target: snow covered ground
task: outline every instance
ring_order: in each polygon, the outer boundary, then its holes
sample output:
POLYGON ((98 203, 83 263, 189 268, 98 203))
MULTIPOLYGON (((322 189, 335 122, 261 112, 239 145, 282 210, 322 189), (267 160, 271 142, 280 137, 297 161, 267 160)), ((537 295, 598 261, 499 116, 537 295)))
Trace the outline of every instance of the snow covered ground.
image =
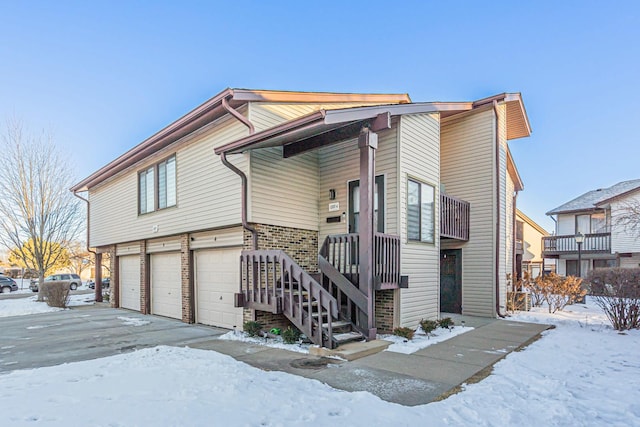
MULTIPOLYGON (((32 297, 24 298, 0 300, 0 318, 11 316, 25 315, 59 311, 63 308, 49 307, 46 302, 38 302, 36 293, 32 297)), ((88 305, 95 303, 93 294, 82 294, 80 295, 71 295, 69 302, 69 306, 88 305)))
POLYGON ((556 328, 545 332, 543 338, 522 351, 513 353, 495 365, 492 375, 443 401, 415 407, 406 407, 386 402, 366 392, 350 393, 333 389, 319 382, 279 372, 264 372, 216 352, 184 348, 158 347, 101 359, 30 370, 16 371, 0 377, 0 400, 7 403, 0 413, 0 425, 23 426, 29 425, 64 426, 104 425, 121 426, 211 426, 291 426, 302 425, 325 426, 415 426, 419 425, 506 426, 640 426, 640 330, 619 334, 606 325, 606 320, 596 307, 590 304, 570 307, 564 312, 550 315, 542 309, 515 315, 512 319, 556 324, 556 328))

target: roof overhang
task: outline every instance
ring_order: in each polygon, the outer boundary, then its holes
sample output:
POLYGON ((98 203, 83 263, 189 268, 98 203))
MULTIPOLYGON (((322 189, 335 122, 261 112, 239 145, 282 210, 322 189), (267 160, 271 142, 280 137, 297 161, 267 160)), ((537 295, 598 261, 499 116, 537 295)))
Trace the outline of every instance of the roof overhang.
POLYGON ((209 123, 227 114, 222 105, 222 100, 226 99, 231 107, 235 109, 249 102, 334 103, 349 103, 353 102, 391 104, 395 103, 408 104, 412 102, 408 94, 362 94, 319 92, 300 92, 236 89, 227 88, 196 108, 139 144, 73 186, 70 190, 74 192, 82 192, 102 182, 146 158, 152 154, 168 146, 209 123))
POLYGON ((434 102, 436 103, 418 103, 361 107, 333 110, 321 110, 240 139, 216 148, 215 154, 236 154, 251 150, 279 146, 283 146, 285 158, 308 150, 303 147, 310 149, 332 143, 336 143, 357 135, 362 126, 373 126, 373 130, 377 130, 376 123, 386 117, 391 118, 399 115, 410 114, 448 112, 460 112, 470 110, 473 106, 471 102, 451 103, 434 102), (321 135, 326 135, 326 138, 319 137, 321 135))
POLYGON ((506 106, 507 138, 509 140, 521 138, 530 136, 532 131, 521 94, 519 93, 503 93, 494 96, 478 100, 473 103, 475 109, 476 108, 491 103, 494 101, 500 102, 504 102, 506 106))

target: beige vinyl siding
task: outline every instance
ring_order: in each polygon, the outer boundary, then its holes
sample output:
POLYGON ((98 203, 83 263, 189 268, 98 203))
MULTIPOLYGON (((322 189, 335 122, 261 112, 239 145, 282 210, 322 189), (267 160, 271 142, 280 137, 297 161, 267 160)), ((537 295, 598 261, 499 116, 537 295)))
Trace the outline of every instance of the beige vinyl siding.
POLYGON ((511 250, 513 243, 513 212, 512 199, 514 191, 514 186, 507 171, 507 153, 506 104, 498 104, 498 115, 499 160, 499 189, 500 193, 499 202, 499 216, 500 232, 498 265, 499 297, 499 306, 502 314, 506 314, 507 275, 512 273, 513 253, 511 250))
MULTIPOLYGON (((239 177, 221 163, 220 158, 213 153, 214 147, 248 135, 248 129, 234 118, 226 116, 156 154, 145 161, 123 172, 112 179, 90 190, 89 194, 91 206, 91 246, 98 246, 170 235, 240 223, 241 182, 239 177), (138 215, 138 172, 172 153, 176 153, 177 195, 177 206, 143 215, 138 215), (157 226, 157 232, 152 230, 157 226)), ((228 160, 245 172, 248 168, 247 155, 230 155, 228 160)))
POLYGON ((541 255, 542 253, 542 237, 549 235, 542 233, 532 226, 523 218, 518 215, 517 219, 523 222, 523 261, 539 262, 543 260, 541 255))
MULTIPOLYGON (((359 180, 359 152, 357 139, 353 139, 320 149, 318 155, 320 185, 319 196, 319 245, 322 245, 326 235, 348 233, 347 217, 348 209, 348 181, 359 180), (337 223, 326 223, 328 217, 341 216, 345 212, 344 221, 337 223), (339 211, 329 212, 329 203, 339 203, 339 211), (329 189, 336 189, 336 200, 329 200, 329 189)), ((375 165, 376 175, 385 175, 385 232, 397 235, 397 204, 396 200, 397 188, 397 121, 393 120, 392 128, 378 133, 378 148, 375 153, 376 159, 375 165)))
POLYGON ((400 305, 399 322, 401 326, 416 327, 422 318, 437 318, 439 313, 439 215, 440 149, 439 145, 440 133, 439 115, 435 114, 402 115, 399 127, 399 166, 400 174, 398 195, 400 210, 399 227, 402 244, 401 249, 401 273, 408 276, 409 288, 400 290, 400 305), (410 242, 407 238, 407 187, 409 178, 434 187, 434 243, 410 242))
POLYGON ((276 225, 311 230, 318 230, 318 195, 319 187, 318 156, 316 151, 299 155, 289 158, 282 158, 282 147, 255 150, 251 152, 250 173, 250 191, 251 197, 249 221, 257 223, 276 225))
POLYGON ((495 167, 495 129, 494 114, 491 107, 480 111, 466 114, 454 119, 443 120, 441 128, 441 164, 440 168, 441 180, 445 187, 447 194, 460 198, 470 203, 470 240, 465 243, 453 240, 442 240, 441 249, 462 248, 462 261, 463 313, 469 315, 493 316, 495 312, 495 205, 496 192, 494 183, 495 167))
MULTIPOLYGON (((621 252, 619 253, 640 252, 640 237, 637 233, 630 230, 625 230, 623 226, 615 224, 620 216, 625 214, 625 207, 636 205, 640 203, 640 194, 636 193, 619 200, 615 201, 611 203, 611 225, 611 247, 612 253, 621 252)), ((635 267, 638 267, 637 262, 635 267)))

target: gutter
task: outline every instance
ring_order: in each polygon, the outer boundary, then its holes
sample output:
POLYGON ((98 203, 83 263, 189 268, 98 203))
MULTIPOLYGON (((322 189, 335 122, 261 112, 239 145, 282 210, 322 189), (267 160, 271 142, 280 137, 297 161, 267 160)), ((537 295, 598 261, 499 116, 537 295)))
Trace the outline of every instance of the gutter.
MULTIPOLYGON (((90 248, 89 240, 90 236, 90 204, 89 200, 77 194, 77 191, 73 190, 73 195, 82 200, 86 203, 87 207, 87 220, 86 243, 86 250, 94 255, 94 260, 97 256, 97 253, 90 248)), ((96 284, 95 289, 95 302, 103 302, 102 293, 102 288, 101 284, 96 284)))
MULTIPOLYGON (((247 216, 248 183, 246 174, 227 160, 226 152, 220 153, 222 163, 236 174, 240 176, 242 184, 241 213, 242 226, 252 234, 252 242, 253 250, 257 250, 258 246, 258 235, 256 229, 248 225, 247 216)), ((243 124, 248 127, 250 135, 255 133, 255 128, 251 122, 236 110, 229 105, 226 97, 222 99, 222 105, 225 110, 243 124)))
POLYGON ((497 208, 496 217, 495 269, 495 305, 496 315, 502 318, 507 317, 500 312, 500 279, 499 275, 500 249, 500 168, 499 155, 500 151, 499 128, 498 101, 495 98, 492 103, 495 117, 495 138, 496 186, 496 204, 497 208))

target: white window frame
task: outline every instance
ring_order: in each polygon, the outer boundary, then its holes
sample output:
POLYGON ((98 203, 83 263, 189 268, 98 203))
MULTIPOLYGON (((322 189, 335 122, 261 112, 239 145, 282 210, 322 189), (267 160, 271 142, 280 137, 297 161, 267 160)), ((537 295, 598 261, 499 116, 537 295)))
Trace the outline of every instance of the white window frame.
POLYGON ((436 222, 435 215, 436 187, 432 185, 412 177, 407 177, 406 220, 407 242, 435 243, 436 236, 435 231, 436 222), (409 209, 410 205, 415 205, 415 203, 410 203, 410 187, 412 183, 418 185, 418 206, 420 206, 418 228, 418 238, 410 234, 410 220, 409 209), (430 214, 430 224, 425 224, 429 219, 424 205, 428 205, 430 203, 425 203, 423 199, 425 195, 424 189, 431 189, 430 214))
POLYGON ((138 211, 139 215, 143 215, 175 206, 177 204, 176 165, 176 155, 174 154, 159 162, 138 172, 138 211))

